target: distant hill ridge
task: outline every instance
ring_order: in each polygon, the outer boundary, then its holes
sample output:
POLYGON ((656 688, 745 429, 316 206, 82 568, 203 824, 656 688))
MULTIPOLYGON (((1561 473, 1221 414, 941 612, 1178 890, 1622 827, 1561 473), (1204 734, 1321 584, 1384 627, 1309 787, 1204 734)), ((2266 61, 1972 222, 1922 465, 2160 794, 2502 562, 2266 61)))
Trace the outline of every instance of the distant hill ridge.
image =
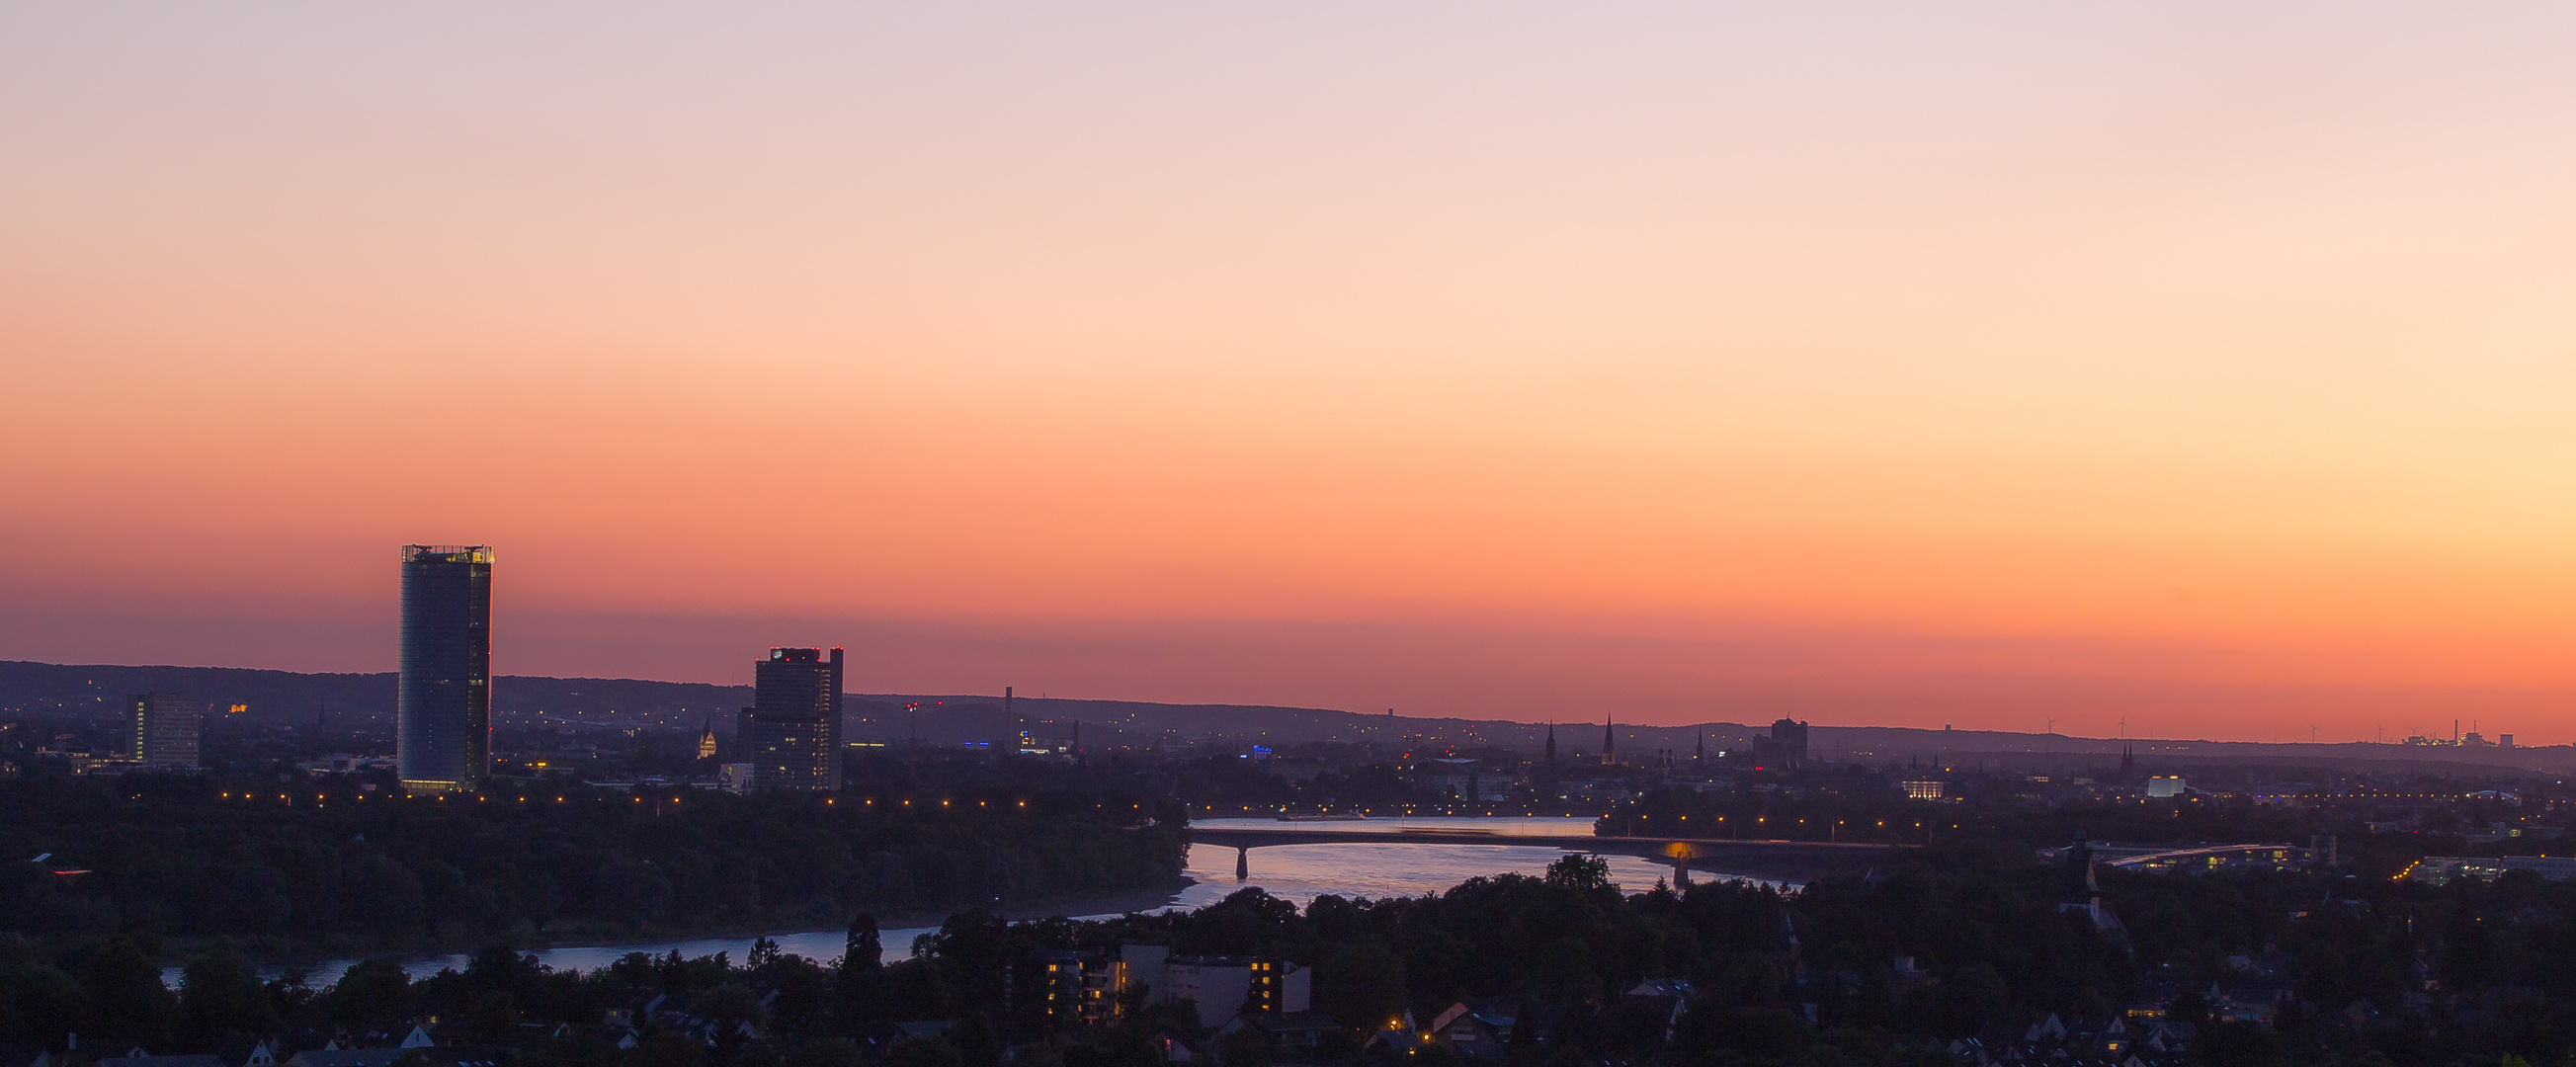
MULTIPOLYGON (((1293 707, 1017 697, 1006 713, 1002 696, 985 694, 851 694, 849 736, 855 740, 898 740, 917 735, 930 744, 1007 740, 1018 716, 1078 720, 1087 746, 1222 737, 1253 744, 1285 745, 1325 740, 1375 744, 1384 754, 1482 748, 1540 751, 1550 724, 1445 717, 1429 718, 1293 707)), ((2368 765, 2431 763, 2539 770, 2576 769, 2576 748, 2420 747, 2367 744, 2277 744, 2191 740, 2086 738, 2004 731, 1817 725, 1811 731, 1811 747, 1820 758, 2053 766, 2092 761, 2109 770, 2125 746, 2143 763, 2272 760, 2368 765)), ((0 660, 0 718, 51 714, 87 717, 120 714, 126 694, 173 690, 217 706, 244 705, 249 720, 266 724, 306 723, 326 709, 334 726, 389 725, 395 702, 395 673, 308 673, 244 668, 59 664, 0 660)), ((731 729, 733 713, 752 699, 751 686, 642 680, 502 676, 493 687, 497 713, 505 723, 547 718, 622 727, 731 729)), ((1686 763, 1703 737, 1712 752, 1743 745, 1769 725, 1711 722, 1671 726, 1616 724, 1614 741, 1623 760, 1651 760, 1664 751, 1686 763)), ((1560 756, 1598 753, 1600 722, 1554 723, 1560 756)))

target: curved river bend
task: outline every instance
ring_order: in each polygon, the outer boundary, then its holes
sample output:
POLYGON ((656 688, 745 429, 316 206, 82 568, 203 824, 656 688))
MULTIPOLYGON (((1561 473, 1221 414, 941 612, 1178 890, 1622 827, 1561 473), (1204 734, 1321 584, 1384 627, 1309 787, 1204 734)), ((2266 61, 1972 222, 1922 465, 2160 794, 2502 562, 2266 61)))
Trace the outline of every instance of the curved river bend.
MULTIPOLYGON (((1567 852, 1553 847, 1509 844, 1511 836, 1589 834, 1591 818, 1499 818, 1432 818, 1374 819, 1367 822, 1285 822, 1264 818, 1204 819, 1196 825, 1284 830, 1305 827, 1343 832, 1360 826, 1490 831, 1494 844, 1356 843, 1270 846, 1251 850, 1248 880, 1236 882, 1234 849, 1196 844, 1189 851, 1184 872, 1194 883, 1177 891, 1157 910, 1201 908, 1249 885, 1302 906, 1325 894, 1366 899, 1436 894, 1471 878, 1511 872, 1535 875, 1567 852)), ((551 948, 535 952, 540 963, 556 970, 594 970, 633 952, 694 957, 723 952, 739 963, 748 953, 752 938, 726 937, 551 948)), ((785 953, 831 961, 842 954, 846 932, 836 929, 768 935, 785 953)), ((1670 867, 1635 857, 1605 856, 1612 879, 1628 892, 1642 892, 1670 875, 1670 867)), ((470 962, 469 954, 449 954, 406 960, 405 968, 416 980, 470 962)), ((881 937, 889 955, 910 953, 914 939, 935 927, 884 929, 881 937)), ((336 981, 353 960, 335 960, 312 967, 308 979, 316 988, 336 981)), ((164 977, 175 989, 180 971, 172 967, 164 977)), ((1723 874, 1694 872, 1698 878, 1724 878, 1723 874)), ((1114 915, 1077 915, 1088 920, 1114 915)))

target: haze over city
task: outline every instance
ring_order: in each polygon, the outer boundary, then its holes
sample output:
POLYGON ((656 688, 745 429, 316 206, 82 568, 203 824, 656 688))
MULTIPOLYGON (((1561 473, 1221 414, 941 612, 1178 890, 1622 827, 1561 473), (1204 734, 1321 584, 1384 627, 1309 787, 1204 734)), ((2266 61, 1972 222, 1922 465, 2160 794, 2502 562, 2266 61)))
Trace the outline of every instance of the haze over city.
POLYGON ((2571 1067, 2576 1057, 2576 97, 2576 6, 2286 3, 1096 4, 105 3, 0 6, 0 1067, 2571 1067))
POLYGON ((2536 746, 2576 740, 2576 83, 2568 8, 1645 7, 692 9, 15 6, 0 18, 0 356, 0 659, 382 672, 394 667, 397 545, 493 545, 494 672, 744 684, 759 648, 846 645, 852 690, 1284 705, 1476 718, 1918 726, 2249 740, 2370 740, 2472 720, 2536 746))

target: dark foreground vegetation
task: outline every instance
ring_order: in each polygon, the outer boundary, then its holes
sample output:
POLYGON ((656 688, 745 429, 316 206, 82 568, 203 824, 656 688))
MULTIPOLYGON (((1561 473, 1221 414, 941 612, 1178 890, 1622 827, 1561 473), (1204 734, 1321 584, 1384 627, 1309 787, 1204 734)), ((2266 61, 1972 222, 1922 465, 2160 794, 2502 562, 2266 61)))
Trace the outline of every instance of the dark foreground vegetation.
POLYGON ((953 909, 1168 888, 1182 884, 1182 816, 1128 793, 1078 788, 966 788, 915 795, 739 796, 704 790, 608 791, 571 783, 499 784, 478 795, 403 799, 354 776, 307 777, 129 775, 120 779, 42 777, 0 784, 0 927, 42 946, 66 946, 132 934, 182 945, 223 938, 257 955, 364 952, 405 946, 712 931, 839 927, 855 912, 943 914, 953 909))
MULTIPOLYGON (((1872 870, 1816 880, 1795 894, 1732 882, 1622 894, 1596 860, 1574 855, 1539 877, 1480 878, 1431 897, 1369 901, 1326 896, 1301 909, 1249 889, 1197 913, 1005 924, 994 906, 1165 887, 1179 880, 1186 810, 1269 804, 1290 777, 1249 757, 1112 755, 1072 761, 877 751, 852 759, 849 790, 830 797, 738 796, 649 782, 623 792, 556 778, 499 780, 479 796, 398 800, 368 773, 218 772, 196 777, 35 775, 1 786, 0 1046, 46 1046, 67 1067, 128 1050, 218 1053, 236 1067, 260 1040, 282 1050, 388 1046, 419 1026, 449 1049, 482 1048, 533 1067, 1104 1067, 1158 1063, 1506 1063, 1513 1067, 1734 1067, 1738 1065, 2571 1065, 2576 1053, 2576 884, 2513 874, 2410 879, 2416 859, 2546 852, 2567 833, 2568 787, 2549 781, 2375 778, 2239 769, 2173 796, 2150 796, 2148 772, 2026 776, 1907 766, 1828 765, 1762 772, 1527 763, 1515 788, 1618 796, 1599 825, 1614 834, 1783 838, 1902 845, 1872 870), (1181 1005, 1152 989, 1111 990, 1087 1010, 1066 1010, 1124 952, 1143 947, 1304 968, 1313 991, 1301 1038, 1273 1025, 1203 1026, 1253 1004, 1181 1005), (635 956, 592 973, 553 973, 519 950, 584 934, 625 937, 851 924, 848 951, 834 959, 635 956), (2083 838, 2124 840, 2128 856, 2196 844, 2266 842, 2265 852, 2157 871, 2091 865, 2083 838), (469 967, 414 981, 392 953, 431 944, 490 946, 469 967), (875 941, 876 916, 947 914, 918 957, 875 941), (325 982, 259 968, 254 961, 329 955, 376 957, 325 982), (1944 800, 1906 799, 1929 782, 1944 800)), ((1402 778, 1357 765, 1293 782, 1308 792, 1458 789, 1442 763, 1402 778)))
POLYGON ((73 1030, 161 1050, 384 1041, 433 1016, 441 1042, 510 1047, 524 1064, 656 1067, 1134 1065, 1164 1062, 1175 1041, 1232 1067, 1295 1059, 1323 1062, 1456 1062, 1460 1050, 1416 1033, 1456 1003, 1514 1022, 1493 1060, 1523 1067, 2029 1063, 2542 1065, 2576 1060, 2576 886, 2517 876, 2439 886, 2300 870, 2101 874, 2101 892, 2126 929, 2106 930, 2064 902, 2081 875, 2017 849, 1964 844, 1911 853, 1867 877, 1825 880, 1796 895, 1733 882, 1623 896, 1592 858, 1571 855, 1543 876, 1476 879, 1432 898, 1357 901, 1325 896, 1302 910, 1252 889, 1191 914, 1008 924, 974 911, 953 916, 913 960, 880 953, 870 922, 855 928, 843 959, 805 960, 758 946, 746 960, 634 956, 594 973, 554 973, 503 947, 486 951, 468 968, 410 982, 392 962, 370 961, 318 990, 294 975, 262 982, 238 955, 218 951, 195 960, 175 993, 161 988, 150 934, 116 934, 50 953, 17 936, 0 937, 0 1042, 60 1043, 73 1030), (1038 989, 1046 964, 1143 943, 1178 954, 1277 958, 1313 968, 1313 1006, 1333 1027, 1308 1048, 1278 1049, 1253 1030, 1220 1035, 1198 1026, 1195 1010, 1129 993, 1112 1017, 1086 1020, 1051 1008, 1038 989), (935 1036, 893 1023, 952 1021, 935 1036))

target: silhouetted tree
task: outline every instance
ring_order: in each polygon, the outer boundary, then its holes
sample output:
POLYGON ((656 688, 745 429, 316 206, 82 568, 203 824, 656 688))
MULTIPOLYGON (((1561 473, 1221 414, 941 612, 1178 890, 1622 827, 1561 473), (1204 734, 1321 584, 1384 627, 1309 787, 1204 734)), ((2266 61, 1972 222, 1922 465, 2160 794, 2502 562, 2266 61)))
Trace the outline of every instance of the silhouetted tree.
POLYGON ((854 973, 874 970, 881 965, 882 951, 880 932, 876 918, 872 913, 862 911, 853 919, 847 934, 843 964, 845 972, 854 973))

